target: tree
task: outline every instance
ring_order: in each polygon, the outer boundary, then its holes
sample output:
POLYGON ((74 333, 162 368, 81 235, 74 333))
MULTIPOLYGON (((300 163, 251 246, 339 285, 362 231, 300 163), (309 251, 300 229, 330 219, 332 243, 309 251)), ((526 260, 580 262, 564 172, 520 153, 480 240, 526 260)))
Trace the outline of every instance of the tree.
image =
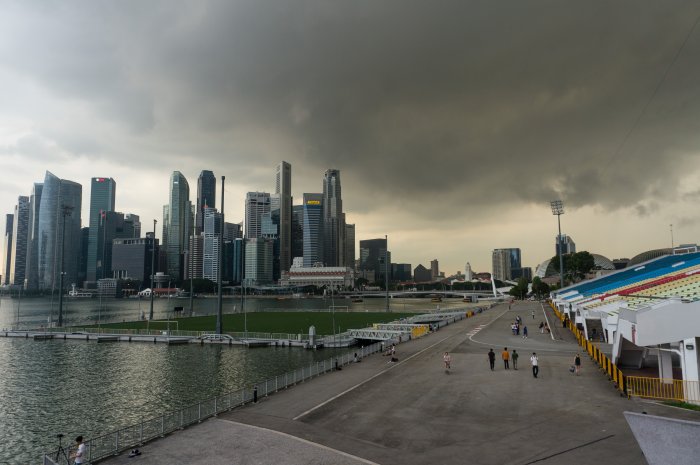
MULTIPOLYGON (((567 254, 563 255, 564 269, 564 278, 571 282, 576 282, 582 280, 588 272, 590 272, 594 267, 595 261, 593 255, 586 251, 584 251, 571 254, 567 254)), ((559 273, 559 256, 555 256, 551 258, 551 263, 554 270, 559 273)))
POLYGON ((528 294, 528 282, 526 278, 520 277, 518 281, 517 285, 512 287, 509 292, 510 295, 517 298, 522 299, 528 294))
POLYGON ((549 285, 541 280, 537 275, 532 281, 532 291, 538 298, 542 298, 544 296, 548 295, 550 291, 549 285))
POLYGON ((366 279, 361 277, 355 280, 355 285, 356 289, 360 289, 364 286, 365 286, 370 282, 366 279))

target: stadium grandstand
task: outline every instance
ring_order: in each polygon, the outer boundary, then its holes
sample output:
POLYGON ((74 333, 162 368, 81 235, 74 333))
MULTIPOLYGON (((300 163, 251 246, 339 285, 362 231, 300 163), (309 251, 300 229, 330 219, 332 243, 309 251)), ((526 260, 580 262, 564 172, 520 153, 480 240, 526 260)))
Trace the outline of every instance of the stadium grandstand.
MULTIPOLYGON (((699 385, 700 360, 698 356, 698 345, 700 341, 700 252, 696 245, 665 249, 668 253, 598 278, 578 283, 564 288, 552 294, 552 304, 574 324, 589 341, 594 341, 598 347, 609 355, 611 360, 627 374, 655 372, 658 366, 658 377, 664 382, 673 383, 674 379, 692 382, 696 391, 699 385)), ((700 393, 695 393, 691 398, 700 399, 700 393)))

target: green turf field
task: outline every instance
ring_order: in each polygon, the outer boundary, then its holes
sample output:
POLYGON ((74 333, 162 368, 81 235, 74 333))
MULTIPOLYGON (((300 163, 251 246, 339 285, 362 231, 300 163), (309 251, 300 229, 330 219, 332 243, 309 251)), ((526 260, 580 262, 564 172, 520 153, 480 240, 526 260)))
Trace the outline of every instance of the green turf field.
MULTIPOLYGON (((332 323, 334 314, 327 312, 256 312, 247 314, 247 331, 252 332, 307 334, 310 325, 315 325, 317 334, 324 335, 333 334, 332 323)), ((398 319, 416 315, 407 313, 365 312, 335 312, 335 319, 336 331, 342 331, 367 327, 374 323, 390 322, 398 319)), ((187 331, 215 331, 216 321, 216 315, 185 318, 180 318, 170 321, 178 321, 177 329, 187 331)), ((244 314, 223 314, 223 332, 239 332, 244 331, 244 314)), ((100 325, 104 328, 142 329, 147 327, 147 322, 142 321, 100 325)), ((148 326, 152 329, 164 329, 169 325, 164 321, 152 321, 148 326)), ((170 323, 170 330, 176 329, 174 324, 170 323)))

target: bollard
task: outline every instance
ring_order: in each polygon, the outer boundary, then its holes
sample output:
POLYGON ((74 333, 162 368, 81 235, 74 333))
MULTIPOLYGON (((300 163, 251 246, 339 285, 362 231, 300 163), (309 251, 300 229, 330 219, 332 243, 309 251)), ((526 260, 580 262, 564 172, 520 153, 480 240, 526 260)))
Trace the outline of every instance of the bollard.
POLYGON ((257 403, 258 399, 258 390, 257 386, 254 386, 253 395, 253 402, 256 403, 257 403))

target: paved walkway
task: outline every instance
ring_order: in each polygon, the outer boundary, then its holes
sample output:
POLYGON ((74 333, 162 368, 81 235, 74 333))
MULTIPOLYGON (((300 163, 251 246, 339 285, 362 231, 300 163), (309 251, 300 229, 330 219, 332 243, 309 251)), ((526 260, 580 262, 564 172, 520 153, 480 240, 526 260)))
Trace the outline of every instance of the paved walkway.
MULTIPOLYGON (((127 458, 126 453, 102 463, 114 464, 136 463, 161 465, 197 464, 349 464, 370 463, 406 465, 431 463, 450 464, 587 464, 595 462, 636 465, 646 463, 621 413, 629 410, 698 420, 699 414, 622 398, 587 356, 583 356, 582 374, 578 378, 567 371, 579 349, 567 331, 560 330, 552 337, 536 330, 546 312, 538 301, 493 307, 490 311, 443 328, 428 336, 398 346, 399 363, 387 363, 386 357, 375 355, 344 369, 306 382, 247 407, 241 408, 144 446, 140 457, 127 458), (495 372, 489 369, 486 353, 491 346, 498 355, 504 347, 516 348, 521 354, 518 370, 504 370, 498 356, 495 372), (510 324, 520 314, 530 330, 528 339, 511 335, 510 324), (535 350, 540 358, 540 377, 534 380, 528 365, 529 355, 535 350), (442 355, 446 350, 452 354, 452 370, 448 375, 442 367, 442 355), (535 323, 530 327, 532 309, 536 311, 535 323)), ((549 316, 552 329, 557 324, 549 316)))

